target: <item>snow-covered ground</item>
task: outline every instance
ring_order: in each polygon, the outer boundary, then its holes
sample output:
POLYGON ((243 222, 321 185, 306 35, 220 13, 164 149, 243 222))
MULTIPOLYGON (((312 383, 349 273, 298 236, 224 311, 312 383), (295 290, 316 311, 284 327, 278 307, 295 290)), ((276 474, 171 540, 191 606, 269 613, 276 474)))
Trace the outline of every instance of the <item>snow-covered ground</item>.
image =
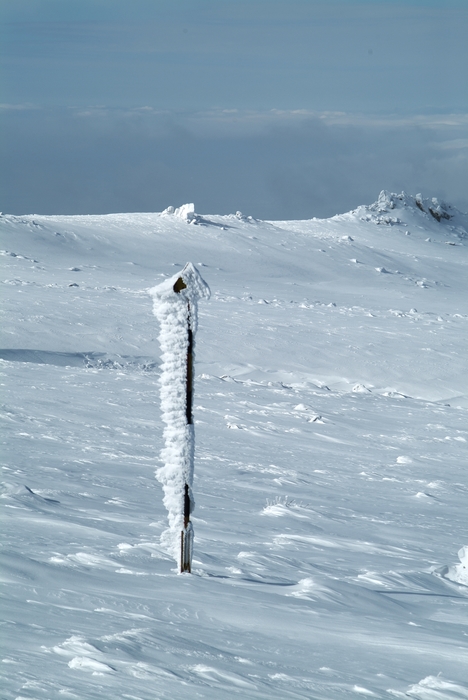
POLYGON ((382 194, 377 203, 327 220, 264 222, 244 216, 197 216, 189 206, 159 214, 118 214, 103 216, 1 216, 3 325, 1 347, 3 446, 3 613, 2 698, 15 700, 239 698, 318 699, 411 697, 426 700, 468 698, 468 547, 467 517, 468 363, 468 217, 427 199, 382 194), (177 575, 176 563, 159 541, 168 524, 161 485, 155 477, 163 441, 159 396, 159 329, 148 290, 181 269, 190 260, 212 288, 212 299, 200 302, 194 409, 196 434, 193 574, 177 575))

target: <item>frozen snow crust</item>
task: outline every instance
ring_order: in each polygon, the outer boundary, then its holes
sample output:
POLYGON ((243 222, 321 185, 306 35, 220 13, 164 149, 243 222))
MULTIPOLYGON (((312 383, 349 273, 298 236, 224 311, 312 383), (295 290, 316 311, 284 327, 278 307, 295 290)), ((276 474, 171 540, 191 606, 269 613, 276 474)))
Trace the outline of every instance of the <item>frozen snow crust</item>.
MULTIPOLYGON (((168 212, 98 216, 1 216, 2 339, 0 353, 4 442, 1 455, 3 617, 2 696, 5 700, 120 699, 342 700, 360 697, 458 700, 467 698, 467 507, 468 373, 467 369, 468 299, 467 215, 431 198, 383 192, 375 203, 326 220, 266 222, 240 212, 224 216, 199 214, 191 203, 168 212), (200 302, 193 413, 196 433, 193 491, 196 500, 193 574, 178 575, 167 539, 167 507, 171 510, 171 465, 186 463, 190 440, 170 411, 181 402, 182 367, 170 365, 171 343, 183 342, 177 326, 162 334, 165 321, 184 299, 173 299, 172 285, 189 259, 211 286, 213 296, 200 302), (159 319, 154 317, 148 289, 156 287, 153 300, 159 319), (160 390, 167 391, 167 406, 161 413, 160 390)), ((180 507, 171 512, 177 526, 180 507)))

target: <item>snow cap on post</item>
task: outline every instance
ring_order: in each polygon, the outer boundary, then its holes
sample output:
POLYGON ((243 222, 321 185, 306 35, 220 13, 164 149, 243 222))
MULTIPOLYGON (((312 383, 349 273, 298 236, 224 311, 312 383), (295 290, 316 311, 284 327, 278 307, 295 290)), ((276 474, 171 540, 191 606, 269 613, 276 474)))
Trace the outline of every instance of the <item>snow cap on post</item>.
POLYGON ((194 428, 191 418, 191 398, 192 370, 194 359, 194 338, 197 325, 197 303, 199 298, 210 298, 210 289, 192 263, 188 263, 182 271, 148 291, 153 298, 154 312, 160 323, 159 341, 162 349, 162 368, 160 384, 162 419, 165 424, 164 435, 164 447, 161 452, 161 458, 165 465, 156 472, 157 479, 162 483, 164 492, 164 503, 168 511, 169 528, 161 535, 161 542, 178 562, 180 551, 180 534, 187 531, 187 521, 194 508, 194 502, 192 490, 194 455, 194 428), (187 495, 190 500, 190 506, 187 510, 187 495))
POLYGON ((204 281, 199 272, 191 262, 188 262, 180 273, 177 273, 173 276, 165 280, 160 284, 148 290, 150 295, 154 298, 163 300, 169 295, 171 291, 175 291, 173 288, 177 279, 182 278, 186 286, 186 290, 184 290, 184 296, 191 301, 199 297, 210 298, 210 290, 208 284, 204 281))
POLYGON ((190 261, 188 262, 181 272, 165 280, 160 284, 148 290, 153 299, 153 305, 154 315, 162 322, 169 310, 168 305, 175 313, 175 309, 180 306, 183 299, 190 304, 190 319, 192 332, 195 332, 197 327, 197 302, 199 298, 209 299, 210 295, 210 290, 208 284, 204 281, 199 272, 190 261), (183 281, 185 287, 177 284, 179 279, 183 281))

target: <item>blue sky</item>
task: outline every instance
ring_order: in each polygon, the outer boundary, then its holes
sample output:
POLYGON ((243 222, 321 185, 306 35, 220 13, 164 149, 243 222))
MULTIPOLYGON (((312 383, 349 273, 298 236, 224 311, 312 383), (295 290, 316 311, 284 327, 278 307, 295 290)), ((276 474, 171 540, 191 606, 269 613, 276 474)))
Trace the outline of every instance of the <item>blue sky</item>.
POLYGON ((2 68, 1 80, 2 150, 8 171, 0 193, 3 210, 80 213, 127 209, 154 210, 189 199, 221 214, 224 207, 250 208, 261 217, 329 215, 350 206, 374 199, 381 187, 412 190, 431 189, 425 194, 442 196, 467 209, 468 199, 461 183, 468 180, 467 150, 468 78, 468 2, 455 0, 339 2, 304 0, 8 0, 0 5, 2 68), (99 178, 90 188, 87 170, 99 178), (451 123, 439 116, 458 114, 451 123))

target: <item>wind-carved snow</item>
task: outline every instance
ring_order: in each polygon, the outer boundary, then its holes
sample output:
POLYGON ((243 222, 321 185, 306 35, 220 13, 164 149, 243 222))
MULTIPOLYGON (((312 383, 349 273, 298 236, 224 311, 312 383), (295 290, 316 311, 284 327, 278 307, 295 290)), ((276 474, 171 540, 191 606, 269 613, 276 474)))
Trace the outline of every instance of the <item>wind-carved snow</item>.
POLYGON ((439 573, 448 579, 456 583, 468 586, 468 545, 463 547, 458 551, 459 563, 454 565, 442 568, 439 573))
POLYGON ((468 696, 468 692, 467 688, 439 676, 433 676, 432 675, 423 679, 409 688, 405 694, 401 694, 391 693, 397 696, 414 698, 418 700, 465 700, 468 696))
POLYGON ((459 550, 458 554, 460 561, 460 563, 454 566, 450 567, 446 577, 452 580, 463 585, 468 586, 468 546, 464 546, 459 550))
MULTIPOLYGON (((148 291, 153 299, 154 314, 160 323, 159 340, 162 352, 162 362, 160 384, 162 418, 165 424, 164 435, 165 446, 161 453, 161 458, 165 465, 157 471, 157 478, 162 483, 164 491, 164 504, 168 511, 169 528, 161 535, 161 541, 177 562, 180 555, 180 533, 184 526, 184 488, 186 483, 189 487, 189 494, 193 511, 195 503, 192 490, 193 478, 194 443, 194 425, 187 423, 186 412, 187 390, 187 353, 189 340, 188 329, 190 327, 195 338, 198 320, 198 298, 210 298, 210 289, 194 266, 189 262, 182 271, 148 291), (174 285, 180 277, 186 286, 178 292, 174 291, 174 285)), ((195 360, 195 344, 193 344, 193 361, 195 360)))
POLYGON ((196 223, 198 217, 195 211, 195 207, 194 203, 188 203, 176 208, 172 206, 167 207, 162 213, 163 217, 164 216, 172 215, 181 219, 189 223, 196 223))

